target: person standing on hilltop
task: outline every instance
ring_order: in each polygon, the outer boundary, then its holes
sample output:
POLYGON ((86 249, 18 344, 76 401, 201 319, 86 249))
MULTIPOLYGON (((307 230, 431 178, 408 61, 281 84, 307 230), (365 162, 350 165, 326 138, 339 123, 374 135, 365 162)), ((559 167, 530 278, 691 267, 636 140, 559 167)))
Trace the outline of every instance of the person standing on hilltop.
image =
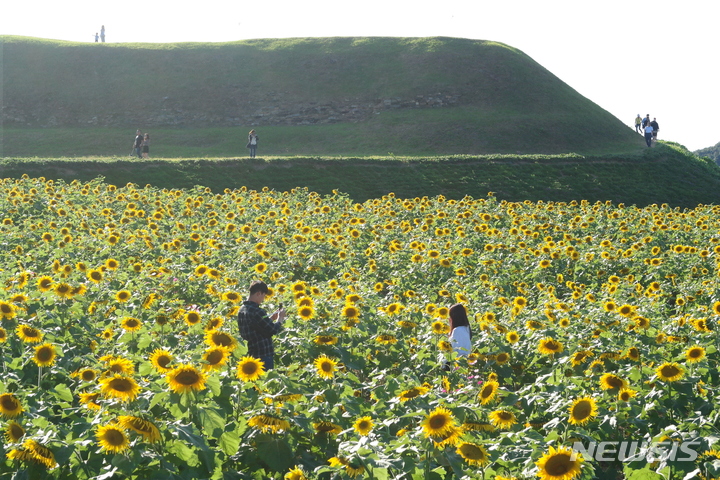
POLYGON ((97 31, 95 34, 95 43, 98 43, 99 37, 97 31))
POLYGON ((642 117, 638 114, 635 120, 635 125, 636 133, 641 133, 642 117))
POLYGON ((104 43, 105 43, 105 28, 102 24, 100 34, 101 42, 104 43))
POLYGON ((650 120, 649 114, 648 113, 644 119, 643 117, 642 124, 642 129, 644 130, 647 125, 649 124, 650 120))
POLYGON ((648 122, 644 128, 644 132, 646 143, 648 147, 651 147, 652 142, 653 138, 653 127, 648 122))
POLYGON ((248 142, 246 146, 250 149, 250 158, 255 158, 256 156, 256 152, 258 141, 258 137, 254 129, 249 132, 248 138, 248 142))
POLYGON ((659 125, 656 120, 656 118, 652 118, 654 119, 650 122, 650 126, 654 127, 653 128, 653 140, 656 141, 657 141, 657 136, 659 129, 659 125))

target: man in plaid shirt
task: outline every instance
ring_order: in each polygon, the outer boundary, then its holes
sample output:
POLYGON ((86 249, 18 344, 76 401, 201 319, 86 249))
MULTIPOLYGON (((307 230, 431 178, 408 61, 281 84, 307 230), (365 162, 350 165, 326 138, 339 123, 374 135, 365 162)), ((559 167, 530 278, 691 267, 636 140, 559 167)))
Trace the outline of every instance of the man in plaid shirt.
POLYGON ((247 343, 249 355, 262 361, 266 370, 274 369, 274 350, 272 336, 280 332, 286 315, 286 311, 282 308, 270 316, 260 306, 269 292, 267 285, 261 281, 253 281, 250 287, 248 299, 243 304, 238 315, 238 324, 240 335, 247 343))

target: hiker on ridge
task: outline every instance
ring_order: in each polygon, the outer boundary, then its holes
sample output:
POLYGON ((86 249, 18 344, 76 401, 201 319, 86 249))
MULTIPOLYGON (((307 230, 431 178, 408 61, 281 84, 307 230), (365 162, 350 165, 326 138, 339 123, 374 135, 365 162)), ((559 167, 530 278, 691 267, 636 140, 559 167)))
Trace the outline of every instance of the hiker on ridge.
POLYGON ((101 42, 104 43, 105 43, 105 28, 102 24, 100 34, 101 42))
POLYGON ((644 128, 644 134, 647 146, 651 147, 652 142, 653 138, 653 127, 648 123, 644 128))
POLYGON ((142 154, 141 150, 144 139, 144 138, 140 130, 137 130, 136 135, 133 146, 133 153, 135 154, 130 156, 137 156, 138 158, 142 158, 142 154))
POLYGON ((652 122, 650 122, 650 126, 654 127, 653 128, 653 140, 656 141, 657 141, 657 136, 659 129, 659 124, 657 123, 656 118, 653 118, 652 122))
POLYGON ((642 117, 638 114, 635 120, 635 127, 636 133, 642 133, 641 131, 642 117))

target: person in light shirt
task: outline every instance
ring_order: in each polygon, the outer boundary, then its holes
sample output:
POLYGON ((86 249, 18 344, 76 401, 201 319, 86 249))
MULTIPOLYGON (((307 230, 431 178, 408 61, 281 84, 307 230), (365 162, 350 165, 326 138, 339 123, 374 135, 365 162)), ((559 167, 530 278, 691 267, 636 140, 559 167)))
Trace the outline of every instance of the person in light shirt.
POLYGON ((472 350, 472 332, 465 307, 460 303, 450 306, 449 313, 449 323, 450 329, 449 340, 455 353, 459 356, 466 356, 470 354, 472 350))
POLYGON ((652 125, 649 123, 644 127, 644 131, 646 143, 648 147, 651 147, 652 142, 653 138, 654 129, 652 125))

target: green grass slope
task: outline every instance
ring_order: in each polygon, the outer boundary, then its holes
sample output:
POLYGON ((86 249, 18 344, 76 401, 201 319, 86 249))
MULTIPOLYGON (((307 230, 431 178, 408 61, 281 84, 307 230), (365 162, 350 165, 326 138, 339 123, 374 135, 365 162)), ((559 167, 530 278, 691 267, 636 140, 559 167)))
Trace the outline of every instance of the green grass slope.
POLYGON ((309 38, 254 40, 226 43, 139 44, 89 44, 2 36, 2 157, 43 156, 128 155, 135 128, 152 133, 154 155, 168 157, 242 156, 248 130, 257 129, 261 139, 259 152, 265 155, 414 155, 567 153, 602 154, 639 149, 642 140, 619 120, 568 86, 521 51, 495 42, 450 38, 309 38))
POLYGON ((592 157, 576 155, 502 155, 437 157, 424 159, 405 157, 328 158, 308 157, 240 159, 156 159, 144 161, 121 158, 49 159, 7 158, 0 160, 0 176, 14 178, 25 175, 55 179, 88 181, 99 176, 116 185, 131 183, 169 188, 190 188, 198 185, 209 187, 215 192, 243 187, 256 190, 266 187, 280 191, 288 191, 296 187, 305 187, 322 194, 329 194, 334 189, 344 192, 358 202, 392 193, 402 198, 442 195, 452 199, 460 199, 467 195, 478 199, 493 191, 498 198, 511 201, 569 201, 573 200, 606 201, 642 206, 667 203, 671 206, 693 208, 700 204, 720 204, 720 167, 710 160, 698 158, 676 144, 661 144, 652 149, 642 150, 635 154, 592 157))

